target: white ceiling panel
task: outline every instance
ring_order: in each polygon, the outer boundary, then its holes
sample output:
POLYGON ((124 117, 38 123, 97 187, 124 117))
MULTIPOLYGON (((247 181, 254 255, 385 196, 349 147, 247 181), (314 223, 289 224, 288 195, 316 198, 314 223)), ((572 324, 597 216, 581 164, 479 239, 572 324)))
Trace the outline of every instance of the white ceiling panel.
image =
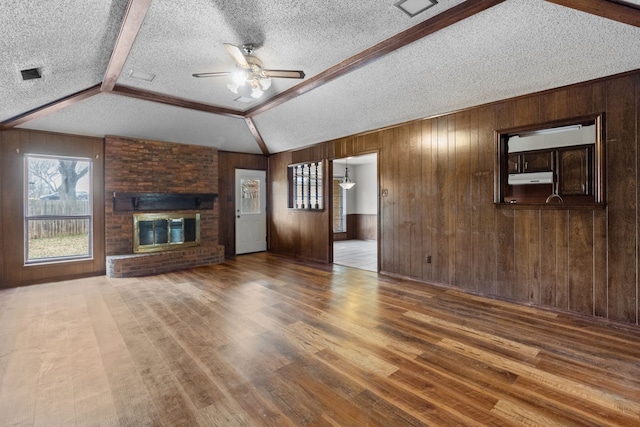
POLYGON ((122 20, 127 0, 82 0, 46 1, 1 0, 0 5, 0 90, 1 94, 0 111, 0 122, 92 86, 102 81, 122 20), (23 81, 20 74, 20 69, 41 68, 42 79, 23 81))
POLYGON ((262 153, 248 129, 243 119, 227 117, 110 94, 100 94, 71 106, 51 115, 28 122, 20 128, 93 136, 113 135, 215 147, 227 151, 254 153, 262 153))
POLYGON ((365 67, 257 116, 254 120, 273 153, 416 119, 436 115, 490 102, 640 68, 640 56, 628 52, 640 52, 640 28, 611 21, 546 2, 526 0, 510 0, 392 53, 365 67))

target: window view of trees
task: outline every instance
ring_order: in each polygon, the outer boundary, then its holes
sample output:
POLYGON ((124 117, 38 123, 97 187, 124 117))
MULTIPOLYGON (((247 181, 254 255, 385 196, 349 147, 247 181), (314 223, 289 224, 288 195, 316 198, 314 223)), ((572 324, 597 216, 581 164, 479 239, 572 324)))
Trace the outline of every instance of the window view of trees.
POLYGON ((27 155, 25 159, 26 180, 25 185, 25 262, 52 261, 58 259, 91 257, 91 225, 92 221, 91 210, 91 159, 82 159, 48 156, 27 155))

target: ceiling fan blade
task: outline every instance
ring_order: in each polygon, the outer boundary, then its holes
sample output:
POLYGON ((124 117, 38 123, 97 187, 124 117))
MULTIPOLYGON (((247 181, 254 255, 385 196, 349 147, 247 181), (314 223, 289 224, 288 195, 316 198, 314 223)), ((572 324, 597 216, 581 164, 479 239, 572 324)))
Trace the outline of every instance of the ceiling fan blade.
POLYGON ((202 78, 210 77, 227 76, 231 74, 230 72, 206 72, 204 73, 196 73, 192 74, 193 77, 202 78))
POLYGON ((228 43, 224 43, 224 46, 228 52, 235 60, 239 65, 245 68, 249 68, 249 65, 241 49, 234 45, 228 43))
POLYGON ((305 73, 300 70, 265 70, 264 71, 268 77, 275 78, 285 78, 302 79, 305 77, 305 73))

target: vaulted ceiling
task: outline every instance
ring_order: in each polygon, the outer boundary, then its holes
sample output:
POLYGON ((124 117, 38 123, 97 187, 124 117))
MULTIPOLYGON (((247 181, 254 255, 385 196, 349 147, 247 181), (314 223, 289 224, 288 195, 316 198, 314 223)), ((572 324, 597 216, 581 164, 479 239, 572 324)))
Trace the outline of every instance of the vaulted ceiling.
POLYGON ((629 71, 640 69, 640 0, 623 1, 585 0, 444 0, 412 18, 395 7, 396 0, 331 0, 315 1, 267 0, 52 0, 37 2, 6 0, 0 3, 0 128, 12 127, 95 136, 115 135, 211 146, 222 150, 252 153, 275 153, 423 117, 438 115, 502 99, 629 71), (194 78, 193 73, 233 70, 235 62, 223 47, 224 42, 240 46, 251 42, 266 68, 305 70, 305 80, 273 79, 273 85, 262 98, 243 104, 227 87, 230 77, 194 78), (39 68, 42 78, 23 81, 21 69, 39 68), (152 82, 131 77, 132 71, 155 74, 152 82))

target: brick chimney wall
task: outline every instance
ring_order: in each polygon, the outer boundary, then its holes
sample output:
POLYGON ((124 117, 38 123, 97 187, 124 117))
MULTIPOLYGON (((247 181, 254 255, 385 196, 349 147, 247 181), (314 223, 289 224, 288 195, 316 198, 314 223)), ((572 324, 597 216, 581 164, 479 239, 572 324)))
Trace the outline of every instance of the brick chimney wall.
MULTIPOLYGON (((143 193, 218 193, 218 151, 214 148, 157 141, 116 137, 105 137, 105 243, 107 256, 122 255, 131 255, 133 251, 133 227, 132 212, 113 212, 113 192, 143 193)), ((202 265, 219 256, 218 236, 219 204, 216 200, 214 210, 201 210, 201 245, 198 250, 189 250, 182 256, 192 261, 186 266, 202 265)), ((159 271, 154 266, 147 272, 136 260, 131 259, 126 263, 137 263, 137 270, 142 270, 142 274, 148 274, 159 271)), ((221 258, 218 262, 223 262, 224 250, 221 258)), ((175 269, 185 267, 178 264, 175 269)))

